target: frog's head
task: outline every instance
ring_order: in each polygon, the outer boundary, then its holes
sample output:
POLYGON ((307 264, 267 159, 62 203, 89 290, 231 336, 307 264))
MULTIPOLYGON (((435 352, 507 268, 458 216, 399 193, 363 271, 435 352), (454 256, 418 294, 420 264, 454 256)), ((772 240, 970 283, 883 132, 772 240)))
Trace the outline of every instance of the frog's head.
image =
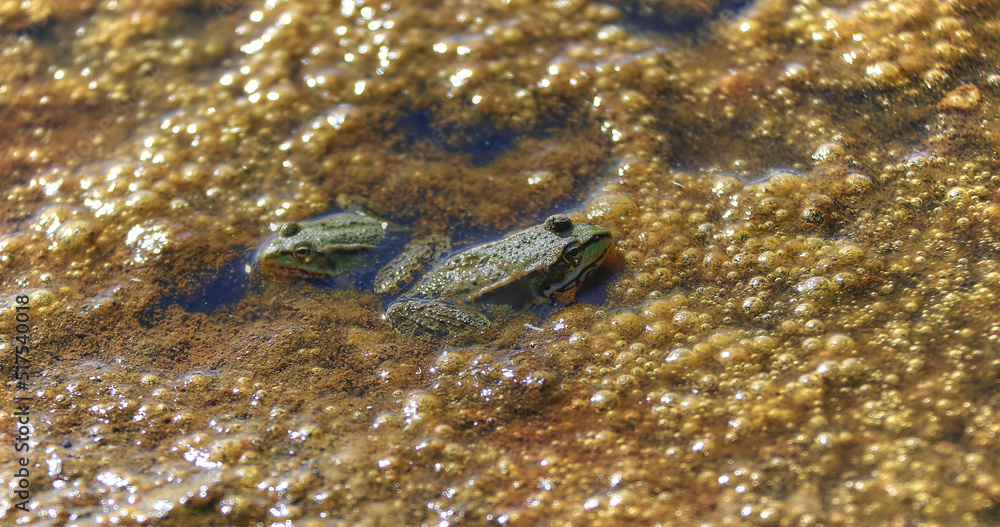
POLYGON ((557 261, 551 265, 543 285, 542 295, 546 297, 575 289, 592 272, 598 268, 614 247, 614 239, 610 231, 598 225, 573 223, 571 219, 564 215, 552 215, 544 221, 543 228, 555 235, 559 241, 560 249, 557 261))
POLYGON ((330 239, 330 231, 308 223, 287 222, 261 247, 257 254, 257 261, 262 271, 279 278, 292 278, 323 279, 338 276, 346 270, 358 265, 363 257, 362 253, 371 246, 344 244, 330 239))

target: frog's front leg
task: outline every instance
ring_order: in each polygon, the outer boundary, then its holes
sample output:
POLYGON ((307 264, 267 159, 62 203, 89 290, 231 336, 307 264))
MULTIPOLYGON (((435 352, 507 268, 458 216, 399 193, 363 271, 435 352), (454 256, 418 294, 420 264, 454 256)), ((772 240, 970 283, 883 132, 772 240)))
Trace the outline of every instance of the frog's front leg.
POLYGON ((400 254, 383 267, 377 274, 374 281, 374 289, 377 294, 393 295, 397 294, 433 265, 437 263, 442 257, 451 251, 451 239, 443 234, 432 234, 421 238, 416 238, 406 245, 400 254))
POLYGON ((481 312, 469 306, 457 305, 434 300, 418 299, 401 299, 390 304, 385 313, 384 318, 390 326, 402 334, 425 338, 453 337, 463 333, 483 331, 491 325, 491 321, 481 312))

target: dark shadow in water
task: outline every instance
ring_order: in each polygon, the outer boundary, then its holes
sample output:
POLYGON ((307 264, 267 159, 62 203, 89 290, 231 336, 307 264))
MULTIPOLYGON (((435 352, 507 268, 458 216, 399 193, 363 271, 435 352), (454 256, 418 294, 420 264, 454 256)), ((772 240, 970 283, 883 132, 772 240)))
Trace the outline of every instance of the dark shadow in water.
POLYGON ((49 43, 55 43, 57 39, 55 30, 56 26, 54 20, 49 19, 41 23, 34 24, 29 24, 11 33, 18 37, 26 37, 32 39, 36 44, 49 43))
POLYGON ((396 130, 404 135, 404 148, 412 149, 423 143, 428 143, 446 153, 469 155, 473 164, 477 166, 487 165, 514 148, 516 144, 517 134, 511 128, 499 128, 487 119, 474 126, 463 127, 453 124, 435 125, 433 113, 428 110, 414 110, 405 114, 397 124, 396 130))
POLYGON ((430 138, 436 143, 432 137, 433 114, 428 110, 415 110, 405 113, 396 125, 397 131, 403 134, 406 142, 404 146, 409 147, 413 147, 418 141, 430 138))
POLYGON ((608 288, 610 285, 619 274, 619 270, 606 265, 602 265, 586 278, 580 288, 575 295, 575 301, 579 301, 597 306, 603 305, 607 299, 608 288))
POLYGON ((246 272, 245 266, 251 263, 249 258, 238 258, 214 271, 201 271, 172 277, 167 281, 159 284, 164 294, 157 303, 138 315, 138 322, 145 327, 152 327, 169 306, 177 305, 189 313, 212 313, 218 310, 238 303, 256 283, 246 272))
POLYGON ((626 27, 641 32, 651 32, 666 35, 688 37, 695 35, 704 29, 712 22, 721 18, 741 13, 754 3, 749 0, 721 0, 711 11, 699 16, 671 9, 667 6, 641 0, 627 0, 615 4, 622 12, 621 21, 626 27))
POLYGON ((488 164, 514 147, 516 136, 513 130, 505 129, 478 128, 469 131, 469 139, 459 147, 462 152, 470 155, 474 165, 480 166, 488 164))
POLYGON ((187 280, 191 282, 197 282, 201 284, 191 293, 183 293, 179 291, 177 284, 165 284, 163 289, 167 292, 155 308, 151 309, 151 315, 161 312, 171 305, 177 305, 188 312, 205 313, 211 313, 220 308, 232 305, 241 300, 249 289, 251 282, 245 268, 249 261, 243 258, 239 258, 221 267, 217 272, 204 272, 185 277, 175 277, 175 280, 187 280))

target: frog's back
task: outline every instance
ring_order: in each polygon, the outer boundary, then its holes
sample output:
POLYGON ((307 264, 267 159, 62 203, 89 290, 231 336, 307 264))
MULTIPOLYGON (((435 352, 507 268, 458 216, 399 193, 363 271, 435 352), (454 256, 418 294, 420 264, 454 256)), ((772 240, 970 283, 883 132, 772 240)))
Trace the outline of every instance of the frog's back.
POLYGON ((459 302, 474 302, 503 297, 503 303, 520 303, 530 299, 537 293, 531 285, 532 280, 538 276, 546 263, 558 258, 558 246, 539 242, 537 235, 525 235, 522 231, 521 236, 510 237, 465 250, 450 257, 439 264, 403 296, 411 298, 441 299, 459 302))
POLYGON ((300 223, 303 227, 313 228, 315 232, 311 236, 316 239, 321 239, 328 245, 371 247, 377 246, 385 237, 385 227, 380 219, 354 213, 340 213, 327 217, 300 223))

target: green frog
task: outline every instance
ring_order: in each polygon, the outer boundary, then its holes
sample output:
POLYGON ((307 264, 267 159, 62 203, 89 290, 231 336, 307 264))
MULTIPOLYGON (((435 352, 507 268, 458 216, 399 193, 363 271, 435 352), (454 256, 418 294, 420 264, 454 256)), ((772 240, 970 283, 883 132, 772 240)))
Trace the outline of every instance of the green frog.
MULTIPOLYGON (((264 273, 282 279, 308 279, 329 280, 345 275, 361 274, 372 269, 385 253, 395 249, 396 241, 389 235, 406 230, 369 214, 361 212, 342 212, 310 220, 284 223, 259 249, 256 256, 257 263, 264 273)), ((374 290, 381 294, 394 294, 413 281, 418 274, 438 261, 451 250, 450 238, 439 234, 433 234, 411 240, 404 248, 403 252, 379 271, 375 278, 374 290)))
POLYGON ((489 314, 499 306, 521 307, 546 302, 552 298, 568 299, 586 277, 599 266, 614 246, 614 238, 607 229, 594 224, 575 224, 569 217, 560 214, 548 217, 542 224, 509 234, 501 240, 471 247, 457 253, 438 264, 399 298, 389 305, 383 317, 399 333, 425 338, 451 337, 466 333, 483 331, 492 324, 489 314))
POLYGON ((280 278, 328 279, 339 276, 357 268, 365 263, 369 253, 385 241, 390 224, 372 216, 354 212, 334 214, 312 220, 283 223, 277 232, 266 241, 257 252, 256 259, 261 270, 270 275, 280 278))

